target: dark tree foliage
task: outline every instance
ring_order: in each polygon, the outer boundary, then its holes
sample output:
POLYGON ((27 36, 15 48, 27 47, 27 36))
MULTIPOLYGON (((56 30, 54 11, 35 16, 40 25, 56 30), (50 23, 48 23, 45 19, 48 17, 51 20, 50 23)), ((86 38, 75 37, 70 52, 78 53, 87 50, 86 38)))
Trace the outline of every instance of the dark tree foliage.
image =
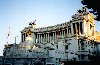
POLYGON ((96 16, 95 20, 100 21, 100 4, 99 0, 82 0, 81 3, 87 7, 87 8, 91 10, 90 12, 94 14, 95 16, 96 14, 96 16))

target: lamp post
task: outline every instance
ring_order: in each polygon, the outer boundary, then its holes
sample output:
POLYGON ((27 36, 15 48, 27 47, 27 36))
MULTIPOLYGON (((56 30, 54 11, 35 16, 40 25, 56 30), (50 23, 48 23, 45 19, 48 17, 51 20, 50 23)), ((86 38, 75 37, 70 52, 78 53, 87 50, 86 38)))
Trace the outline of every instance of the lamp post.
POLYGON ((15 38, 15 45, 16 43, 16 37, 18 37, 18 34, 15 38))

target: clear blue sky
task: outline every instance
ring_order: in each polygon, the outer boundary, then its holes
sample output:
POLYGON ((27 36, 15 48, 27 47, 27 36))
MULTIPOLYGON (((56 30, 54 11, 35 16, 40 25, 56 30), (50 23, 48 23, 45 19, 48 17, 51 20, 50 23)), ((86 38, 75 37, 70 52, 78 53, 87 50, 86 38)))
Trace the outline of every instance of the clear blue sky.
MULTIPOLYGON (((3 51, 4 45, 5 43, 6 45, 7 39, 8 29, 10 25, 10 32, 11 32, 10 36, 8 40, 9 44, 15 43, 14 42, 14 37, 18 35, 17 42, 18 44, 20 41, 20 32, 24 27, 28 26, 29 22, 31 22, 35 20, 37 20, 36 22, 39 27, 50 26, 50 25, 54 25, 58 23, 62 23, 70 20, 72 15, 76 13, 79 8, 80 10, 82 6, 81 1, 82 0, 0 0, 0 54, 1 56, 3 51)), ((99 25, 100 25, 99 21, 97 24, 96 22, 96 30, 100 31, 99 25)))

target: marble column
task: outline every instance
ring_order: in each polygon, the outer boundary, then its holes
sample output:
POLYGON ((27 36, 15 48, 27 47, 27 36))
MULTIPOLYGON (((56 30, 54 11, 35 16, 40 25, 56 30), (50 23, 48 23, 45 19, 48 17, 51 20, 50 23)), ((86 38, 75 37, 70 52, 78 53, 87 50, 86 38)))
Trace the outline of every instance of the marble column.
POLYGON ((43 32, 41 36, 42 36, 42 43, 44 38, 43 36, 43 32))
POLYGON ((75 27, 76 33, 77 35, 77 24, 75 22, 75 27))
POLYGON ((64 31, 62 29, 62 36, 64 36, 64 32, 63 34, 64 31))
POLYGON ((55 32, 55 42, 56 40, 56 30, 55 32))
POLYGON ((42 37, 42 33, 41 35, 41 44, 43 39, 42 37))
POLYGON ((53 36, 49 36, 49 40, 51 43, 51 37, 53 36))
POLYGON ((46 34, 46 39, 45 37, 47 43, 47 32, 46 34))
POLYGON ((54 31, 53 34, 53 40, 55 41, 54 31))
POLYGON ((39 41, 38 41, 40 44, 40 33, 39 36, 39 41))
POLYGON ((84 26, 83 22, 80 22, 80 28, 81 34, 83 34, 84 28, 83 24, 84 26))
POLYGON ((43 39, 45 43, 46 37, 45 39, 46 36, 44 32, 44 39, 43 39))
POLYGON ((67 29, 67 36, 71 35, 69 33, 68 27, 67 29))
POLYGON ((81 35, 80 26, 80 22, 79 25, 79 35, 81 35))
POLYGON ((64 34, 63 36, 65 37, 65 30, 64 31, 63 30, 64 34))
POLYGON ((60 35, 58 36, 62 36, 62 31, 58 31, 60 32, 60 35))
POLYGON ((21 41, 22 43, 23 36, 21 32, 21 41))
POLYGON ((33 32, 32 36, 33 40, 33 43, 35 43, 35 34, 33 32))
POLYGON ((26 38, 26 33, 24 33, 24 42, 26 38))
POLYGON ((41 33, 40 35, 40 44, 41 42, 41 33))
POLYGON ((24 34, 22 34, 22 43, 24 40, 24 34))
POLYGON ((38 38, 38 33, 37 36, 37 44, 38 42, 39 39, 38 38))
POLYGON ((48 43, 49 41, 49 37, 50 37, 48 32, 48 43))

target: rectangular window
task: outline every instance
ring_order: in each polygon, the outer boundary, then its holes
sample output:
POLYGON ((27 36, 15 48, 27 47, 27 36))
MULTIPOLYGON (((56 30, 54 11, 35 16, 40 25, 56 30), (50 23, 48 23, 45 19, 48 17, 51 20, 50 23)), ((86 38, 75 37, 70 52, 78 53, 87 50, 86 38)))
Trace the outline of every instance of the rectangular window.
POLYGON ((84 41, 82 40, 80 40, 81 46, 81 50, 82 50, 86 49, 84 47, 84 41))
POLYGON ((56 46, 57 48, 58 50, 58 45, 56 46))
POLYGON ((78 38, 78 48, 80 51, 80 42, 78 38))
POLYGON ((85 57, 84 54, 81 54, 81 60, 84 60, 85 57))
POLYGON ((65 48, 66 51, 68 49, 68 45, 66 45, 65 48))

